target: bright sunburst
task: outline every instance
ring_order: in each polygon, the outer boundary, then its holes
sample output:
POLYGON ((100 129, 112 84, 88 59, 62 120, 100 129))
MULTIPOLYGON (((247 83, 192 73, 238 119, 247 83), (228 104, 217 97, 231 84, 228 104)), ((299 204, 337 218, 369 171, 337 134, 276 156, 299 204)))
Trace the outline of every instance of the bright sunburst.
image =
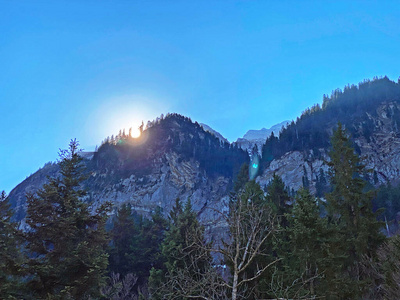
POLYGON ((103 100, 103 102, 91 116, 88 127, 90 127, 92 131, 95 125, 96 134, 100 135, 100 139, 118 135, 119 133, 136 138, 140 137, 141 133, 139 129, 144 121, 144 128, 145 128, 148 120, 153 120, 165 112, 165 108, 162 102, 157 102, 149 98, 136 95, 127 95, 125 96, 115 97, 103 100))
POLYGON ((131 136, 131 137, 136 138, 140 137, 141 133, 139 129, 140 128, 136 128, 132 127, 129 132, 131 136))

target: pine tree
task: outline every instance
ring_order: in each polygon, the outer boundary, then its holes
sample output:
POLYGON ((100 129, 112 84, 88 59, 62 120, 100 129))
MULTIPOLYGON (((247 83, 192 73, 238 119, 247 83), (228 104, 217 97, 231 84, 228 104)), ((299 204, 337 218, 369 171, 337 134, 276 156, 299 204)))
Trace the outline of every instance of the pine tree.
POLYGON ((146 286, 150 273, 151 267, 161 268, 163 263, 161 255, 161 245, 166 227, 166 221, 162 215, 160 207, 153 213, 150 220, 143 217, 133 212, 129 204, 124 204, 117 212, 112 229, 110 233, 112 241, 109 251, 110 255, 109 259, 110 263, 109 268, 109 273, 119 274, 122 278, 130 274, 135 274, 137 279, 130 292, 135 295, 139 295, 141 289, 146 286))
POLYGON ((210 283, 208 274, 214 274, 211 269, 212 263, 212 259, 206 243, 204 239, 204 229, 197 219, 196 214, 192 209, 190 198, 183 208, 181 202, 178 198, 175 205, 170 213, 170 225, 162 245, 162 255, 165 261, 165 267, 160 269, 152 268, 150 278, 150 289, 152 293, 152 298, 157 299, 178 299, 187 297, 194 298, 195 295, 202 295, 206 292, 207 286, 206 281, 210 283))
POLYGON ((281 177, 275 174, 274 174, 272 179, 270 183, 267 187, 267 201, 272 204, 276 213, 281 219, 281 223, 286 222, 284 215, 288 210, 288 204, 290 201, 290 197, 286 187, 281 177))
POLYGON ((136 272, 131 263, 132 251, 131 249, 133 240, 139 233, 135 225, 135 222, 132 213, 131 206, 127 204, 123 204, 118 210, 114 219, 113 226, 110 232, 110 236, 112 241, 109 252, 109 272, 117 273, 124 277, 129 273, 136 272))
POLYGON ((189 268, 192 266, 192 260, 190 256, 199 257, 196 268, 205 269, 210 258, 209 254, 203 249, 197 246, 197 243, 204 243, 204 229, 200 224, 195 213, 192 209, 191 203, 189 198, 182 211, 177 199, 176 209, 171 214, 171 225, 166 235, 162 248, 162 253, 166 260, 166 267, 170 273, 174 273, 176 269, 189 268))
POLYGON ((267 205, 271 210, 275 216, 276 220, 274 239, 271 240, 266 248, 267 252, 269 255, 269 261, 278 260, 278 262, 271 267, 275 271, 265 272, 263 280, 260 285, 260 293, 262 293, 263 297, 275 297, 281 294, 282 286, 282 282, 279 283, 279 288, 275 281, 279 276, 279 281, 283 281, 281 279, 285 271, 285 262, 283 259, 287 253, 291 251, 288 234, 285 229, 288 225, 286 214, 289 210, 289 204, 291 199, 289 195, 288 190, 280 176, 274 174, 272 179, 266 189, 266 201, 267 205))
POLYGON ((288 225, 286 229, 290 243, 290 250, 284 254, 285 273, 284 279, 287 286, 294 282, 296 282, 288 292, 291 297, 307 296, 312 298, 318 295, 324 295, 325 291, 320 289, 317 285, 322 279, 326 267, 329 263, 326 246, 328 235, 326 219, 321 218, 319 214, 319 208, 316 200, 307 189, 302 189, 298 191, 294 204, 289 213, 286 214, 288 225))
POLYGON ((6 195, 3 190, 0 195, 0 299, 17 299, 21 298, 21 290, 22 286, 21 281, 23 257, 20 250, 21 243, 20 232, 18 231, 17 224, 11 220, 12 212, 6 195))
POLYGON ((339 297, 352 298, 360 297, 362 292, 362 284, 365 278, 362 277, 360 266, 360 262, 363 256, 374 256, 376 250, 384 240, 383 236, 380 232, 382 224, 376 220, 376 215, 372 210, 372 202, 373 194, 370 192, 364 192, 365 182, 361 177, 365 170, 365 166, 361 164, 360 159, 351 146, 350 140, 345 131, 339 122, 338 128, 334 133, 331 141, 332 145, 332 149, 329 154, 331 159, 329 163, 331 180, 333 188, 332 192, 326 195, 327 201, 328 214, 332 228, 336 231, 336 241, 332 243, 332 250, 335 254, 336 258, 336 265, 340 265, 343 273, 334 275, 337 280, 336 288, 339 297))
POLYGON ((249 180, 249 165, 246 163, 244 163, 241 167, 236 177, 236 179, 234 183, 233 191, 236 193, 237 193, 242 189, 243 189, 245 185, 249 180))
POLYGON ((107 255, 105 251, 108 241, 104 227, 109 209, 109 203, 99 206, 94 213, 92 207, 82 200, 86 192, 80 187, 84 179, 82 159, 79 155, 78 142, 72 140, 69 145, 69 149, 60 152, 60 177, 49 178, 49 182, 35 195, 27 195, 28 204, 26 221, 29 228, 25 236, 27 249, 31 255, 28 264, 29 270, 32 275, 28 285, 36 299, 61 299, 74 298, 85 299, 91 297, 100 297, 100 289, 105 281, 105 273, 107 265, 107 255))

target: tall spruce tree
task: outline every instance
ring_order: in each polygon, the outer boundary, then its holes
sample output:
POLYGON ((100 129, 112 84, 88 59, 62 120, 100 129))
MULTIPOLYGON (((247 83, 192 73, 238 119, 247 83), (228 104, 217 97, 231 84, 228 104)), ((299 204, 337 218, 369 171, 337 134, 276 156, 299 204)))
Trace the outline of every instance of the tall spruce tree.
POLYGON ((329 162, 331 181, 333 188, 332 193, 326 194, 327 202, 328 214, 331 226, 335 233, 332 237, 331 242, 331 250, 335 258, 333 265, 341 267, 341 272, 334 274, 330 287, 334 287, 335 292, 339 298, 358 298, 362 296, 364 284, 367 278, 363 277, 360 266, 360 262, 363 256, 374 256, 377 248, 384 240, 384 236, 380 233, 381 223, 377 221, 376 215, 372 210, 372 204, 373 192, 364 192, 365 182, 361 177, 366 170, 359 157, 355 152, 345 131, 339 122, 337 130, 334 133, 331 140, 332 145, 332 149, 329 154, 330 158, 329 162))
MULTIPOLYGON (((289 195, 288 190, 282 179, 279 175, 274 174, 272 179, 266 188, 266 202, 275 216, 276 220, 274 239, 269 240, 268 243, 267 251, 270 256, 269 260, 278 260, 276 264, 273 265, 270 271, 265 273, 262 281, 259 286, 260 294, 261 296, 266 298, 275 297, 281 294, 282 287, 275 284, 278 277, 280 282, 285 273, 285 261, 282 259, 285 257, 286 253, 291 251, 287 232, 285 230, 288 224, 286 214, 289 210, 290 206, 289 205, 291 199, 289 195)), ((282 285, 281 281, 278 285, 282 285)))
POLYGON ((159 269, 153 268, 149 279, 152 298, 157 299, 177 299, 194 298, 204 296, 208 291, 211 277, 216 274, 212 269, 212 260, 208 246, 205 242, 204 235, 204 228, 200 224, 195 213, 192 209, 190 198, 183 207, 181 202, 178 198, 175 205, 170 213, 170 225, 162 245, 162 255, 165 261, 164 268, 159 269))
POLYGON ((81 187, 82 181, 84 180, 82 159, 79 154, 78 144, 77 140, 71 140, 68 150, 61 150, 60 155, 60 176, 52 178, 34 195, 27 195, 28 204, 26 222, 29 228, 25 236, 27 249, 30 255, 28 265, 31 275, 28 285, 35 299, 80 299, 97 298, 101 296, 100 290, 105 281, 105 273, 107 265, 107 255, 105 251, 108 241, 104 227, 109 209, 109 203, 103 204, 95 210, 81 199, 86 193, 81 187))
POLYGON ((308 189, 303 189, 299 190, 296 196, 296 200, 290 210, 286 215, 288 222, 286 230, 289 239, 290 251, 286 251, 284 255, 284 281, 286 286, 291 288, 285 291, 287 295, 281 295, 289 298, 306 297, 314 298, 325 294, 325 290, 319 284, 323 278, 326 267, 330 262, 326 247, 327 241, 329 236, 328 232, 326 219, 321 218, 317 201, 310 193, 308 189))
POLYGON ((243 189, 245 185, 249 180, 249 166, 247 163, 243 163, 238 173, 234 182, 234 185, 233 189, 234 193, 238 193, 241 189, 243 189))
POLYGON ((3 190, 0 195, 0 299, 18 299, 22 298, 22 288, 21 279, 23 274, 22 269, 23 257, 21 253, 21 236, 16 223, 11 220, 12 212, 5 192, 3 190))
POLYGON ((136 273, 132 263, 132 244, 134 241, 135 237, 139 235, 139 232, 135 225, 135 221, 132 214, 131 206, 128 204, 123 204, 118 210, 114 219, 113 226, 110 232, 110 236, 112 241, 109 251, 109 271, 115 273, 125 276, 129 273, 136 273))
POLYGON ((110 273, 120 274, 123 277, 130 273, 137 275, 137 280, 132 288, 131 293, 137 295, 143 287, 147 285, 148 278, 152 267, 161 268, 163 263, 161 255, 161 244, 164 237, 164 232, 167 226, 166 221, 162 215, 160 207, 153 213, 150 220, 142 217, 133 212, 129 204, 124 204, 118 210, 110 233, 112 240, 109 251, 110 255, 109 259, 110 263, 109 268, 110 273))
POLYGON ((288 211, 289 207, 288 204, 291 200, 289 194, 285 185, 282 179, 279 175, 274 174, 272 179, 267 188, 267 201, 272 204, 276 213, 281 220, 281 224, 286 222, 284 214, 288 211))

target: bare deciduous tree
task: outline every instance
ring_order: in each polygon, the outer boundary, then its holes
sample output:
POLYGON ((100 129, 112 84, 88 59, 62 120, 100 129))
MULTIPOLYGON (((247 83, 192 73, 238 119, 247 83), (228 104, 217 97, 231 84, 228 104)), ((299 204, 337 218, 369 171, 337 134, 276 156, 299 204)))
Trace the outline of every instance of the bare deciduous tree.
POLYGON ((167 281, 159 288, 164 291, 165 299, 230 299, 235 300, 243 297, 250 292, 252 284, 256 282, 267 269, 281 259, 275 258, 268 260, 262 258, 266 256, 272 257, 267 252, 268 243, 277 229, 274 215, 265 203, 253 199, 253 194, 240 194, 231 201, 229 213, 213 210, 224 220, 228 230, 226 238, 221 239, 220 246, 193 239, 190 246, 193 250, 197 247, 203 250, 195 253, 211 253, 224 257, 224 262, 230 269, 232 276, 224 280, 217 263, 210 261, 210 265, 205 269, 195 268, 198 261, 204 262, 203 257, 197 257, 190 252, 182 251, 182 255, 189 255, 190 259, 184 259, 189 265, 172 274, 167 274, 167 281), (199 270, 198 274, 193 274, 193 270, 199 270))
POLYGON ((270 254, 267 250, 267 242, 272 236, 277 229, 274 215, 268 207, 254 200, 252 195, 242 194, 232 201, 229 215, 224 216, 229 228, 229 235, 228 240, 222 242, 224 246, 214 251, 222 254, 231 269, 232 277, 231 281, 225 282, 225 286, 231 291, 231 299, 236 300, 240 296, 240 292, 248 290, 249 284, 256 281, 263 273, 280 259, 276 258, 269 262, 261 258, 270 254))
MULTIPOLYGON (((133 288, 138 280, 138 276, 131 273, 128 273, 124 278, 120 278, 120 274, 116 273, 112 273, 109 279, 109 284, 102 289, 102 294, 108 298, 106 299, 115 300, 139 300, 139 295, 133 292, 133 288)), ((138 288, 140 294, 144 295, 146 298, 147 294, 147 289, 142 288, 138 288)))

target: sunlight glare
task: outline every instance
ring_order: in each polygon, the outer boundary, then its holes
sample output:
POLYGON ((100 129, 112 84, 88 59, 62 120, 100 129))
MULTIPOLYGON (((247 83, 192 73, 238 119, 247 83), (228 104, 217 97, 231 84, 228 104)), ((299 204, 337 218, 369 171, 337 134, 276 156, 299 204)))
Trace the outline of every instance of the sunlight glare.
POLYGON ((121 133, 129 136, 129 131, 132 138, 139 138, 141 134, 139 128, 144 122, 144 130, 148 120, 154 120, 167 110, 163 103, 150 98, 138 95, 124 95, 101 100, 102 103, 91 116, 89 119, 87 127, 93 129, 94 125, 96 129, 96 133, 100 138, 101 140, 107 137, 117 136, 121 130, 121 133))
POLYGON ((139 138, 141 134, 141 133, 139 129, 140 128, 136 128, 132 127, 132 129, 130 133, 131 133, 131 137, 135 138, 139 138))

